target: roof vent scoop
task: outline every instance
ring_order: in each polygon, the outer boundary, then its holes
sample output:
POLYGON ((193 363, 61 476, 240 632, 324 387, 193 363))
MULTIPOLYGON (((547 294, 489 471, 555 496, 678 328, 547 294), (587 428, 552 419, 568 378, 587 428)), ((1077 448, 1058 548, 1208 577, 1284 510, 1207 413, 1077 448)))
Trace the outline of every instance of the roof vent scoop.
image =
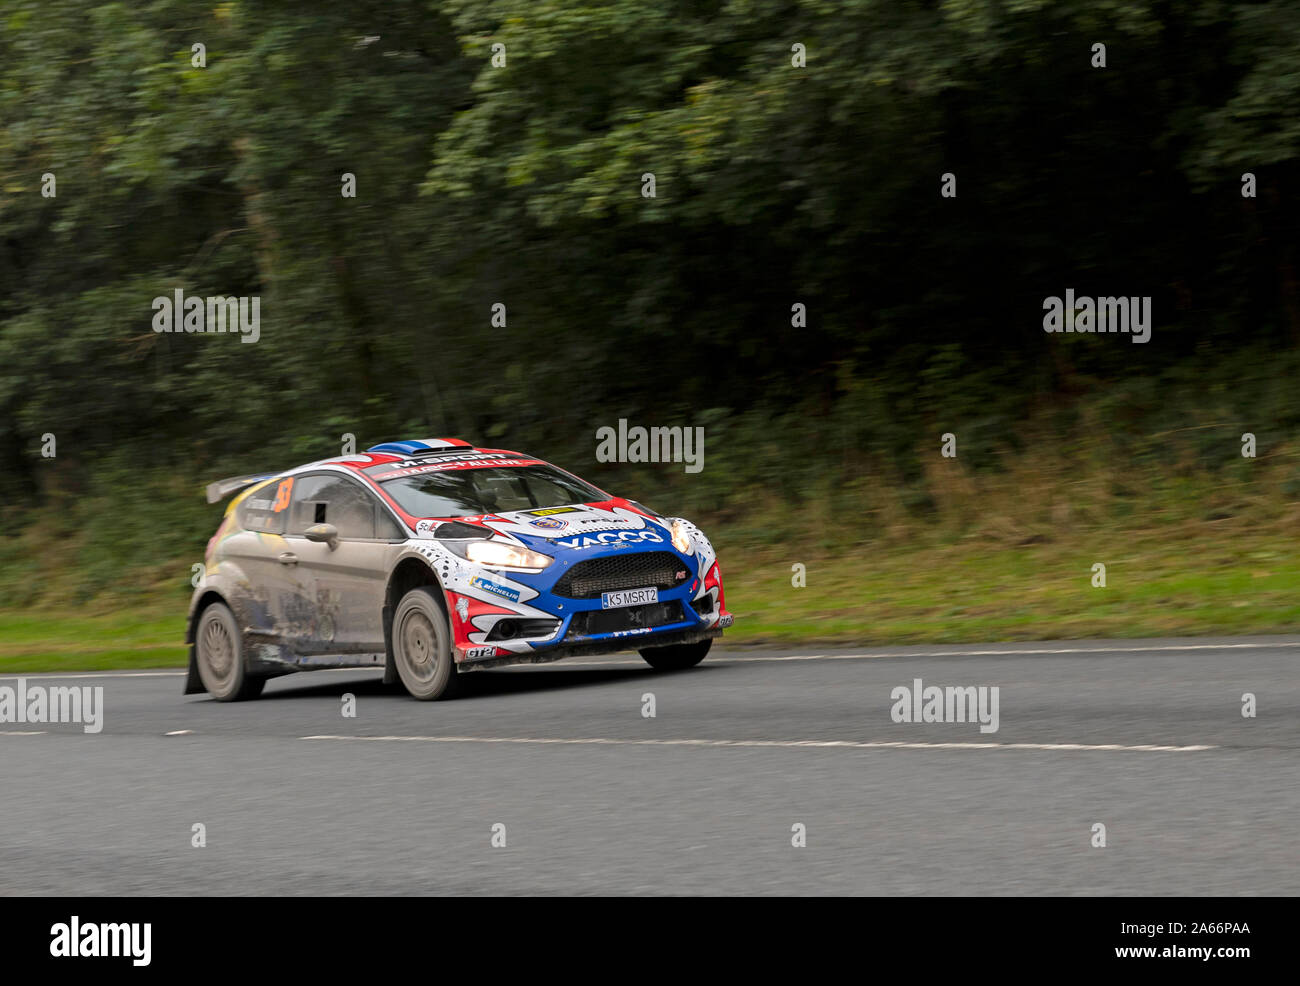
POLYGON ((423 440, 410 440, 386 442, 370 447, 366 452, 395 454, 406 456, 413 456, 442 454, 472 450, 474 446, 460 439, 427 439, 423 440))

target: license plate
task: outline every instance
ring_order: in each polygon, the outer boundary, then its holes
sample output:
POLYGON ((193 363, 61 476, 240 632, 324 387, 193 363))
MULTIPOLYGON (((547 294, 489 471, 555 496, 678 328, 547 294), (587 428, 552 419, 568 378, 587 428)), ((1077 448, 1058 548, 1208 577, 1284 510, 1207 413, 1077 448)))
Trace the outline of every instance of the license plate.
POLYGON ((602 609, 609 609, 654 603, 658 601, 657 594, 658 590, 654 587, 650 587, 602 593, 602 609))

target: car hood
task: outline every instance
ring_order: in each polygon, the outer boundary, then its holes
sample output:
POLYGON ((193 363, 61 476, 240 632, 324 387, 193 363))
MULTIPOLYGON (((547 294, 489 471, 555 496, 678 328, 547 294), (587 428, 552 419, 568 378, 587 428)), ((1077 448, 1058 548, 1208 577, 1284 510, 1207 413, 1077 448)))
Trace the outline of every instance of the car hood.
POLYGON ((673 550, 671 532, 662 519, 652 519, 619 501, 505 512, 484 517, 478 523, 499 533, 513 537, 528 547, 554 557, 571 561, 627 550, 673 550))

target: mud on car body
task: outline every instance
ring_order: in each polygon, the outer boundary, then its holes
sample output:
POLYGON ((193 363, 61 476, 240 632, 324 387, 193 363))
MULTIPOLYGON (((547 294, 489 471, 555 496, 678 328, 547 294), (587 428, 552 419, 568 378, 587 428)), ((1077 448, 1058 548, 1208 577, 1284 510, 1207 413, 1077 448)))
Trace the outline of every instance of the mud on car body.
POLYGON ((552 464, 514 451, 476 448, 458 439, 387 442, 360 453, 315 462, 281 473, 234 477, 208 486, 210 503, 237 492, 207 548, 205 570, 190 603, 187 640, 191 649, 185 693, 206 691, 222 701, 255 697, 270 677, 317 668, 383 668, 385 681, 400 681, 418 700, 450 697, 463 672, 481 668, 635 649, 656 669, 682 669, 699 663, 733 617, 727 612, 717 559, 708 538, 683 518, 663 517, 636 502, 611 496, 552 464))

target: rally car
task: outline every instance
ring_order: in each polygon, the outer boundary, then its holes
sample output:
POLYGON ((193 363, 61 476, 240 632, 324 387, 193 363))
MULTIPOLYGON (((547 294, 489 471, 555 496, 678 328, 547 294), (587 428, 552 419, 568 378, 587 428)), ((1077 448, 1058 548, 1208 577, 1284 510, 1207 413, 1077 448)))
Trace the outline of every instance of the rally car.
POLYGON ((718 563, 709 539, 683 518, 663 517, 635 501, 614 497, 540 458, 504 450, 477 448, 457 438, 380 443, 365 452, 318 461, 281 473, 234 477, 208 486, 209 503, 238 492, 207 548, 204 570, 189 607, 189 667, 184 693, 206 692, 223 701, 256 697, 270 677, 317 668, 383 668, 385 682, 399 681, 418 700, 449 698, 466 671, 635 648, 654 669, 684 669, 698 664, 733 617, 726 609, 718 563))

